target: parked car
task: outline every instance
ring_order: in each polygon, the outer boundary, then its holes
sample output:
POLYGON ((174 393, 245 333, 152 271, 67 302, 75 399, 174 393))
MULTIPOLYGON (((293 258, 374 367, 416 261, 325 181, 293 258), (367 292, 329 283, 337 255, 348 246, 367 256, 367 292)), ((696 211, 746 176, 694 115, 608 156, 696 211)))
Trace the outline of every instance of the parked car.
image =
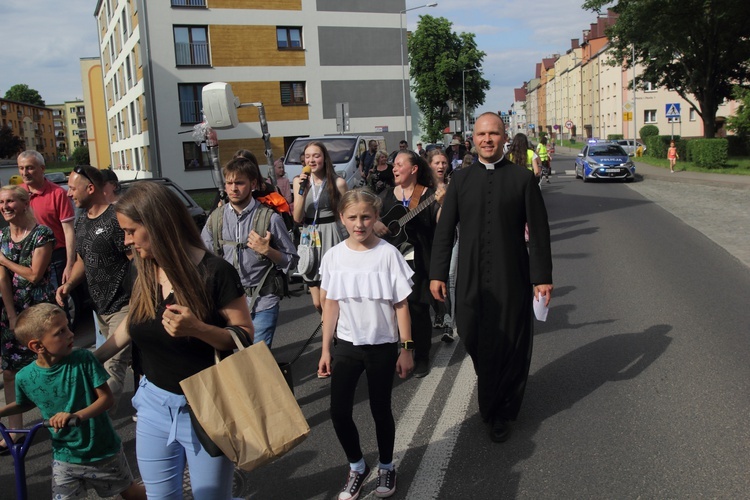
POLYGON ((64 172, 49 172, 44 174, 46 179, 47 179, 63 188, 67 193, 68 189, 68 178, 64 172))
POLYGON ((135 182, 157 182, 165 185, 178 196, 185 205, 188 211, 198 227, 200 231, 205 224, 207 219, 207 215, 204 209, 181 187, 168 178, 147 178, 145 179, 120 181, 122 194, 135 182))
POLYGON ((584 182, 595 179, 619 179, 629 181, 634 180, 635 166, 629 156, 620 145, 610 141, 592 141, 586 144, 575 160, 575 178, 582 178, 584 182))
POLYGON ((303 137, 295 139, 289 148, 285 157, 284 162, 287 177, 291 180, 296 176, 300 175, 302 168, 300 161, 300 156, 309 142, 315 141, 323 143, 329 154, 337 174, 346 180, 350 189, 359 185, 361 178, 359 170, 359 163, 360 157, 368 148, 369 140, 375 140, 379 143, 378 150, 387 151, 384 136, 368 135, 341 135, 336 136, 303 137))
POLYGON ((640 142, 632 139, 622 139, 614 141, 619 145, 630 155, 635 155, 637 149, 640 147, 642 148, 642 152, 646 152, 646 146, 640 142))

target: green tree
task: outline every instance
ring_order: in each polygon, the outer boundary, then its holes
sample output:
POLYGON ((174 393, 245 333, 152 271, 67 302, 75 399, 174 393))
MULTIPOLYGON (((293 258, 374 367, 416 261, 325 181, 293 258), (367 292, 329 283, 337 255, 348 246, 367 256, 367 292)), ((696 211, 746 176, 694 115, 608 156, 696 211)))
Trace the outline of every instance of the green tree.
POLYGON ((4 98, 9 100, 41 106, 45 106, 45 102, 42 98, 37 90, 31 88, 26 84, 16 84, 9 88, 5 94, 4 98))
POLYGON ((425 121, 423 141, 435 142, 442 137, 442 132, 448 125, 451 117, 449 111, 449 101, 453 102, 459 110, 463 102, 462 76, 465 80, 466 109, 473 109, 484 103, 486 92, 489 88, 489 82, 482 77, 481 71, 463 71, 480 67, 486 53, 478 50, 473 33, 462 33, 458 35, 452 32, 452 23, 446 19, 425 15, 420 17, 419 25, 408 40, 408 51, 410 63, 410 76, 413 83, 417 103, 424 116, 425 121))
POLYGON ((728 117, 727 122, 727 128, 735 132, 735 134, 746 140, 750 135, 750 89, 746 89, 736 86, 733 95, 734 99, 740 103, 736 112, 736 115, 728 117))
MULTIPOLYGON (((607 29, 614 60, 629 68, 634 62, 643 69, 640 83, 649 82, 660 87, 673 89, 696 109, 703 121, 705 138, 714 137, 716 130, 716 115, 719 104, 731 97, 733 84, 746 84, 750 78, 750 11, 746 0, 617 0, 612 10, 620 15, 616 23, 607 29)), ((586 0, 582 7, 597 12, 612 4, 612 0, 586 0)))
POLYGON ((12 129, 7 126, 2 126, 0 129, 0 158, 9 158, 21 152, 26 147, 23 139, 13 134, 12 129))
POLYGON ((75 165, 89 165, 90 161, 89 150, 87 146, 78 146, 73 152, 70 156, 71 159, 75 165))

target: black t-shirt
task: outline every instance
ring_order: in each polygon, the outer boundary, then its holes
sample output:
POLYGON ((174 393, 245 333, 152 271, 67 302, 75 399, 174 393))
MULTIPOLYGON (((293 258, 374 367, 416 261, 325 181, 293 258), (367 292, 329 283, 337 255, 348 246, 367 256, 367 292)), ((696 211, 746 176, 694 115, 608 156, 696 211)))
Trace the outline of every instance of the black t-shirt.
POLYGON ((370 189, 377 194, 382 192, 388 188, 393 188, 395 182, 392 165, 387 165, 386 169, 381 171, 376 167, 371 170, 367 179, 367 184, 370 189))
POLYGON ((110 205, 101 215, 92 219, 83 214, 75 222, 76 246, 76 253, 81 256, 85 267, 85 273, 90 295, 99 314, 112 314, 118 311, 128 303, 131 294, 126 289, 124 282, 130 266, 130 262, 127 256, 127 250, 124 244, 124 234, 117 221, 114 206, 110 205))
MULTIPOLYGON (((130 336, 138 348, 142 371, 150 382, 163 389, 176 394, 184 394, 178 382, 214 364, 214 347, 194 337, 178 338, 171 337, 163 328, 162 317, 167 305, 176 303, 171 293, 166 300, 162 300, 157 306, 156 317, 145 322, 129 325, 130 336)), ((238 274, 232 265, 221 258, 207 252, 198 267, 206 284, 211 303, 206 323, 214 326, 225 327, 227 323, 218 311, 245 293, 238 274)))
MULTIPOLYGON (((440 207, 437 202, 433 202, 405 225, 407 240, 414 248, 414 260, 408 260, 409 264, 416 273, 412 276, 414 295, 410 296, 410 300, 424 302, 429 301, 429 282, 428 278, 432 245, 437 218, 437 214, 440 207)), ((389 188, 379 194, 383 201, 382 213, 387 214, 390 209, 397 205, 402 205, 402 201, 395 196, 394 189, 389 188)), ((420 197, 420 203, 435 193, 433 188, 425 188, 420 197)))

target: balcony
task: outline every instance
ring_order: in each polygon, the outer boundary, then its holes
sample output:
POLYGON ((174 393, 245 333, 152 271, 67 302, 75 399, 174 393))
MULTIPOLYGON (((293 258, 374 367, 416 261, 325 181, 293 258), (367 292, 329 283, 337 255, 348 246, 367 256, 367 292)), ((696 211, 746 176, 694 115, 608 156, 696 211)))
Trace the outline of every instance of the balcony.
POLYGON ((196 101, 180 101, 180 118, 182 124, 194 124, 202 122, 202 103, 201 99, 196 101))
POLYGON ((206 0, 171 0, 171 6, 176 7, 206 7, 206 0))
POLYGON ((208 42, 202 42, 186 43, 182 42, 180 43, 175 43, 176 61, 177 66, 209 66, 208 42))

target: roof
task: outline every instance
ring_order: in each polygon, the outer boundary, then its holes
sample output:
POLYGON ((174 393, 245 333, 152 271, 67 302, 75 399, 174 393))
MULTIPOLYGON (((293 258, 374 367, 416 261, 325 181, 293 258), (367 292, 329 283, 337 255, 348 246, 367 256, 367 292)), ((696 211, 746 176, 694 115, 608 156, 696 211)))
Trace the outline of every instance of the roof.
POLYGON ((515 88, 514 91, 514 101, 518 102, 522 102, 526 100, 526 90, 523 88, 515 88))

